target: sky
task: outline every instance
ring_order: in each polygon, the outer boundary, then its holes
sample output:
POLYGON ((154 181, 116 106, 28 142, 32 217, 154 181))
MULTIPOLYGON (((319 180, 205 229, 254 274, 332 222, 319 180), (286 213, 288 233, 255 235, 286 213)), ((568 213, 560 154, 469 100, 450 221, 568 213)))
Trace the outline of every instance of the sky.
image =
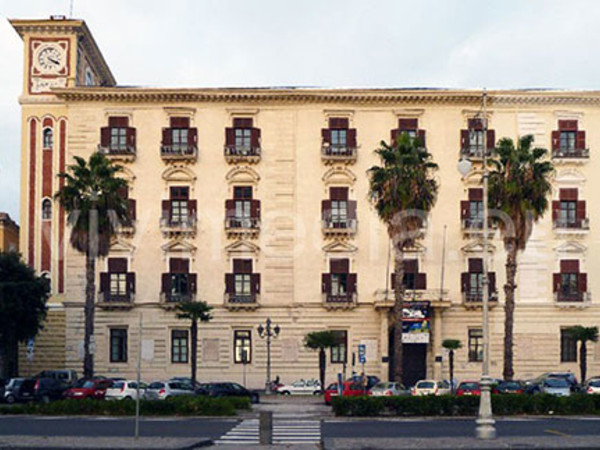
MULTIPOLYGON (((73 0, 72 18, 85 19, 119 85, 174 87, 248 87, 273 86, 364 87, 526 88, 595 89, 600 88, 600 59, 597 54, 600 40, 600 1, 589 0, 305 0, 73 0)), ((0 209, 19 221, 20 132, 20 109, 18 101, 22 86, 23 43, 8 22, 8 18, 46 18, 53 14, 69 16, 71 0, 0 0, 0 161, 0 209)))

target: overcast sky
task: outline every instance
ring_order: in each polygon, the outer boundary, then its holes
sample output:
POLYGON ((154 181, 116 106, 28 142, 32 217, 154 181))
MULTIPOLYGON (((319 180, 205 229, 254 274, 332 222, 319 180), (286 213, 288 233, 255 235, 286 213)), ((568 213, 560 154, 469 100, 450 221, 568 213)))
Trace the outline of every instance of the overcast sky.
MULTIPOLYGON (((247 86, 404 87, 505 88, 541 87, 598 89, 600 85, 600 59, 597 52, 600 39, 600 1, 508 0, 497 1, 475 0, 301 0, 74 0, 73 16, 86 21, 120 85, 184 87, 247 86)), ((5 19, 10 18, 45 18, 52 14, 69 15, 70 0, 0 0, 0 68, 0 211, 8 211, 17 221, 19 212, 20 129, 18 97, 22 86, 22 41, 5 19)))

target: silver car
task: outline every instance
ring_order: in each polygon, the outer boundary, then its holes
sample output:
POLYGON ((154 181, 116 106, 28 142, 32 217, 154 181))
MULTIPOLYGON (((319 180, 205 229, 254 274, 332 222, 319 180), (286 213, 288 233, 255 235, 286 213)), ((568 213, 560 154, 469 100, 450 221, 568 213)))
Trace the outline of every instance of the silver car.
POLYGON ((163 400, 171 397, 187 395, 194 395, 195 393, 191 385, 182 382, 169 380, 170 381, 160 381, 151 383, 146 390, 146 398, 150 400, 163 400))
POLYGON ((547 394, 558 396, 571 396, 571 386, 569 382, 565 379, 561 378, 547 378, 542 382, 541 387, 541 392, 547 394))
POLYGON ((380 382, 373 386, 369 392, 369 395, 374 396, 394 396, 411 395, 411 391, 404 386, 400 383, 394 382, 380 382))

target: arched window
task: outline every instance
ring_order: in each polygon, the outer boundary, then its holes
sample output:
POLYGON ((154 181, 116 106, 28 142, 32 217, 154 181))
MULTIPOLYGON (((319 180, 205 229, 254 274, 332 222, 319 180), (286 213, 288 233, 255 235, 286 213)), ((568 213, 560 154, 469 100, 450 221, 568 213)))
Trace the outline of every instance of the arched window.
POLYGON ((52 203, 50 199, 47 198, 42 201, 42 220, 50 220, 52 217, 52 203))
POLYGON ((51 128, 45 128, 43 132, 43 148, 46 150, 51 150, 53 147, 53 132, 51 128))
POLYGON ((40 273, 40 275, 46 282, 48 284, 49 292, 52 292, 51 275, 49 271, 44 271, 40 273))

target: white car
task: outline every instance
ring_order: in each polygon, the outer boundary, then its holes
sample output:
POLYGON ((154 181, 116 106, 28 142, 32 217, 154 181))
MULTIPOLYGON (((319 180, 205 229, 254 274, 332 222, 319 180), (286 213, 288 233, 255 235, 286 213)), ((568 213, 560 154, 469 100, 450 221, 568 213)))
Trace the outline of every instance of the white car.
POLYGON ((368 394, 368 395, 373 396, 402 396, 411 394, 410 390, 406 389, 405 386, 400 383, 394 382, 380 382, 372 387, 368 394))
MULTIPOLYGON (((115 381, 111 387, 106 390, 105 399, 110 400, 133 400, 137 399, 137 381, 115 381)), ((146 398, 145 392, 146 394, 147 385, 141 381, 139 390, 140 396, 140 400, 146 398)))
POLYGON ((163 400, 170 397, 186 395, 195 395, 195 392, 191 385, 181 382, 168 380, 170 381, 160 381, 151 383, 146 390, 146 398, 150 400, 163 400))
POLYGON ((596 378, 588 380, 585 386, 585 392, 589 394, 600 394, 600 380, 599 378, 596 378))
POLYGON ((321 393, 321 386, 319 381, 314 379, 310 380, 305 380, 301 379, 292 383, 288 385, 284 385, 278 388, 278 392, 283 395, 317 395, 321 393))
POLYGON ((413 396, 434 395, 447 395, 451 394, 451 388, 449 382, 445 381, 427 380, 421 380, 416 383, 411 392, 413 396))

